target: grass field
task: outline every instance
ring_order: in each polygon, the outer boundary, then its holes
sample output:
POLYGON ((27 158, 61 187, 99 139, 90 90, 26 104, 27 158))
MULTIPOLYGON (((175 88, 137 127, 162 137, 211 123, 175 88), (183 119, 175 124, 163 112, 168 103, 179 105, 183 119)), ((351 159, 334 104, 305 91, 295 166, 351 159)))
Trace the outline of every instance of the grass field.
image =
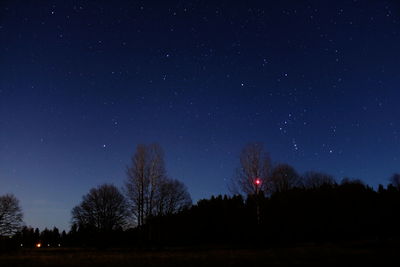
POLYGON ((200 266, 254 266, 280 264, 319 264, 323 265, 330 264, 389 264, 396 265, 400 263, 399 256, 399 244, 381 245, 373 244, 331 245, 327 244, 318 246, 314 245, 305 245, 297 247, 293 247, 262 249, 198 249, 166 249, 158 251, 128 250, 120 250, 112 249, 99 251, 99 250, 65 248, 55 249, 26 249, 15 252, 0 255, 0 266, 116 266, 187 266, 191 267, 200 266))

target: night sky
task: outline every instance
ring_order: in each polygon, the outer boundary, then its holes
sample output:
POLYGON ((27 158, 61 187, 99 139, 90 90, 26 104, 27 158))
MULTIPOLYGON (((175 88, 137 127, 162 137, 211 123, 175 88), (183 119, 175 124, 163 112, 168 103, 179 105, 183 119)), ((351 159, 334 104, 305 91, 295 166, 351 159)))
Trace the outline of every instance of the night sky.
POLYGON ((125 169, 138 144, 160 143, 164 150, 168 174, 186 183, 194 201, 214 195, 228 193, 227 185, 237 167, 240 151, 248 142, 262 142, 275 163, 282 162, 291 164, 301 173, 310 170, 324 171, 333 175, 339 181, 344 177, 358 178, 375 187, 380 183, 386 185, 391 175, 400 170, 400 67, 400 3, 396 1, 292 1, 131 1, 0 1, 0 195, 13 192, 21 203, 27 225, 40 228, 57 226, 61 229, 69 230, 71 210, 91 188, 106 182, 122 187, 126 178, 125 169))

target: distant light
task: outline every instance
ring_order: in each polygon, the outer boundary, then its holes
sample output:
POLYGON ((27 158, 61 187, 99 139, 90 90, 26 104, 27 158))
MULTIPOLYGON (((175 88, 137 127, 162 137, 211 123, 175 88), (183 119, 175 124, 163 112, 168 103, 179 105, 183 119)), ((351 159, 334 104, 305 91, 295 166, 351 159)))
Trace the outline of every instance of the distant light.
POLYGON ((257 178, 255 179, 255 183, 257 186, 261 184, 261 182, 262 184, 261 179, 257 178))
POLYGON ((37 243, 36 246, 38 248, 40 248, 42 246, 41 243, 37 243))
POLYGON ((61 247, 61 244, 58 244, 58 247, 61 247))
POLYGON ((23 244, 21 242, 20 247, 23 247, 23 244))

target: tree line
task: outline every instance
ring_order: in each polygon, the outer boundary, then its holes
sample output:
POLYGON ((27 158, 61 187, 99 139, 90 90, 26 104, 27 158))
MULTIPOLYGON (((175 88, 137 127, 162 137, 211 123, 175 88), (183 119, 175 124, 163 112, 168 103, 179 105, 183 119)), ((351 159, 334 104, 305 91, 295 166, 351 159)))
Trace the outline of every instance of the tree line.
POLYGON ((244 147, 240 155, 240 163, 229 185, 232 196, 218 196, 200 200, 194 206, 186 187, 183 183, 168 176, 165 168, 163 151, 158 144, 138 145, 129 165, 126 169, 126 180, 123 188, 119 189, 111 184, 105 184, 92 188, 72 210, 72 225, 70 231, 59 233, 58 229, 40 231, 25 227, 21 231, 22 213, 14 196, 6 195, 0 199, 0 235, 13 235, 14 243, 26 246, 32 246, 40 242, 47 246, 148 246, 214 244, 237 245, 271 245, 294 242, 328 242, 346 240, 398 238, 400 233, 397 227, 400 223, 398 208, 400 201, 400 174, 394 174, 387 188, 381 185, 376 190, 359 180, 345 178, 340 182, 336 181, 332 175, 311 171, 301 175, 289 164, 273 164, 261 143, 252 143, 244 147), (15 216, 5 217, 4 209, 15 216))
POLYGON ((131 165, 127 167, 126 171, 127 177, 123 190, 125 195, 115 186, 111 184, 104 184, 90 190, 88 194, 84 196, 80 204, 73 208, 72 213, 72 221, 78 230, 88 230, 104 232, 120 229, 125 229, 131 226, 142 227, 149 218, 156 216, 163 216, 178 212, 191 206, 192 201, 185 185, 178 180, 168 177, 165 168, 163 152, 160 146, 156 144, 150 145, 138 145, 136 151, 131 160, 131 165))

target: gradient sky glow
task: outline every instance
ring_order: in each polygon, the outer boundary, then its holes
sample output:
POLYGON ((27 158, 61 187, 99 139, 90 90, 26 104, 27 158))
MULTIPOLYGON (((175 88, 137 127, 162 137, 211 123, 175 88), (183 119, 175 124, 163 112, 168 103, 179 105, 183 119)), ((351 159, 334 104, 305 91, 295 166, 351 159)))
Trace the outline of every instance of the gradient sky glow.
POLYGON ((400 1, 306 1, 183 1, 10 1, 0 2, 0 194, 13 193, 20 199, 27 225, 41 228, 54 226, 68 230, 71 210, 91 188, 106 182, 122 187, 125 177, 125 170, 137 144, 157 142, 164 148, 168 175, 185 182, 194 200, 228 192, 226 185, 238 164, 238 156, 242 147, 249 142, 263 142, 273 161, 290 163, 301 173, 308 170, 318 170, 330 173, 339 180, 345 177, 360 178, 370 185, 387 184, 390 174, 400 171, 400 70, 400 1))

